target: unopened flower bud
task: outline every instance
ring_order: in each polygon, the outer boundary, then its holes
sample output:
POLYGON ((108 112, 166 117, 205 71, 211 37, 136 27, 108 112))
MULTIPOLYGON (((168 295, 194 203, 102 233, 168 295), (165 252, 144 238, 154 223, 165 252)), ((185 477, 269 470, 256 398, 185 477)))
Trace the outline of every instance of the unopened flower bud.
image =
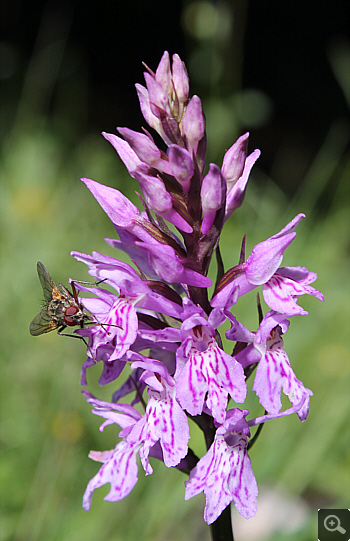
POLYGON ((190 182, 194 172, 194 166, 192 158, 187 150, 177 145, 174 144, 169 147, 168 152, 171 173, 181 185, 184 191, 188 193, 190 186, 190 182))
POLYGON ((238 138, 236 142, 225 153, 222 166, 221 171, 225 178, 228 186, 228 192, 234 184, 242 175, 245 163, 247 152, 249 133, 247 133, 238 138))
POLYGON ((225 179, 221 173, 220 168, 215 164, 210 164, 208 173, 204 178, 202 183, 201 194, 202 209, 203 215, 201 230, 203 235, 207 234, 214 222, 216 213, 223 205, 225 201, 226 187, 225 179))
POLYGON ((159 119, 164 112, 167 116, 171 116, 171 112, 170 108, 169 97, 165 90, 162 87, 149 73, 145 72, 144 75, 149 95, 149 101, 151 110, 154 115, 159 119))
POLYGON ((172 64, 173 80, 174 85, 176 93, 180 103, 183 103, 187 101, 189 94, 189 80, 187 71, 185 66, 178 54, 174 54, 172 58, 173 62, 172 64))
POLYGON ((229 184, 227 193, 225 215, 225 221, 229 218, 233 212, 235 210, 241 206, 243 202, 250 173, 251 170, 254 164, 260 155, 260 150, 256 149, 246 158, 243 171, 240 177, 232 186, 229 191, 229 184))
POLYGON ((165 51, 157 68, 155 75, 155 79, 157 83, 161 86, 168 96, 172 96, 171 95, 173 88, 171 73, 170 66, 170 62, 169 55, 168 51, 165 51))
POLYGON ((163 218, 167 220, 181 230, 189 233, 193 233, 193 228, 187 223, 185 219, 180 216, 172 206, 173 203, 170 195, 167 191, 163 182, 159 177, 148 175, 138 171, 136 171, 134 176, 138 180, 143 193, 150 209, 163 218))
POLYGON ((198 146, 198 143, 202 140, 205 135, 205 119, 200 98, 198 96, 194 95, 189 102, 183 117, 182 124, 182 131, 184 136, 186 137, 188 149, 196 154, 198 146))
POLYGON ((137 132, 127 128, 118 128, 118 132, 123 136, 130 146, 140 159, 141 161, 150 166, 166 172, 169 169, 167 161, 162 160, 162 152, 155 144, 149 135, 137 132))

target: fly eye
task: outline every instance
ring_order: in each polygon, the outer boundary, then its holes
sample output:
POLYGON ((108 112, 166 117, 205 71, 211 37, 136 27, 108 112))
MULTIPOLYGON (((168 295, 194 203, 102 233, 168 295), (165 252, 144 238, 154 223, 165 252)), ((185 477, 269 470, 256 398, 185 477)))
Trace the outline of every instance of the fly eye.
POLYGON ((79 308, 75 306, 70 306, 65 310, 64 321, 67 326, 73 326, 77 325, 77 321, 72 317, 74 316, 79 312, 79 308))
POLYGON ((76 314, 79 310, 79 308, 75 306, 69 306, 65 311, 65 316, 72 316, 76 314))

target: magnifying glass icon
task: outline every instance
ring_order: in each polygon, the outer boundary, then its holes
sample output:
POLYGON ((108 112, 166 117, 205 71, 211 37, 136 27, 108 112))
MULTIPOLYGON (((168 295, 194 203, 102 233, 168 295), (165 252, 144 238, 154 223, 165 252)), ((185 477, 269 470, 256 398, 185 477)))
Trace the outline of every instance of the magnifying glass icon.
POLYGON ((340 519, 335 515, 329 515, 325 518, 324 522, 324 526, 327 530, 331 532, 338 531, 342 534, 343 534, 347 533, 345 529, 341 527, 340 523, 340 519))

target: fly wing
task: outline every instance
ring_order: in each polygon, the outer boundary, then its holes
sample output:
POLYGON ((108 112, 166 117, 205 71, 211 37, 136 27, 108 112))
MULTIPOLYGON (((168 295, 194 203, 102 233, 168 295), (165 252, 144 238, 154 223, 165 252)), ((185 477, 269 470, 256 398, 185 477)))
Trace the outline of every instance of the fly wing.
POLYGON ((57 328, 59 326, 51 320, 48 312, 45 306, 34 318, 30 325, 30 335, 37 336, 49 332, 57 328))
POLYGON ((75 300, 73 295, 72 294, 64 285, 60 283, 58 288, 65 297, 69 299, 73 299, 75 300))
MULTIPOLYGON (((53 290, 56 286, 43 264, 39 261, 37 264, 37 270, 40 281, 44 294, 45 302, 49 302, 52 298, 52 292, 53 290)), ((39 313, 37 317, 40 315, 39 313)))

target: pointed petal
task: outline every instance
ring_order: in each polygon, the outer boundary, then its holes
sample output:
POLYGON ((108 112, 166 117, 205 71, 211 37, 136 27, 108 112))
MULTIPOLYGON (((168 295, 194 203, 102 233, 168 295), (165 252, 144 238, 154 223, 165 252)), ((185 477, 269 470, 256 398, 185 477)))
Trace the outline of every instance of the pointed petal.
POLYGON ((138 468, 136 460, 136 454, 134 449, 128 445, 126 441, 122 441, 116 447, 114 451, 106 452, 102 455, 91 451, 90 457, 99 461, 101 457, 105 461, 96 476, 91 479, 87 486, 83 499, 83 507, 86 511, 90 509, 92 496, 95 489, 107 483, 111 484, 111 490, 104 499, 108 501, 117 501, 122 499, 129 494, 137 482, 138 478, 138 468))

